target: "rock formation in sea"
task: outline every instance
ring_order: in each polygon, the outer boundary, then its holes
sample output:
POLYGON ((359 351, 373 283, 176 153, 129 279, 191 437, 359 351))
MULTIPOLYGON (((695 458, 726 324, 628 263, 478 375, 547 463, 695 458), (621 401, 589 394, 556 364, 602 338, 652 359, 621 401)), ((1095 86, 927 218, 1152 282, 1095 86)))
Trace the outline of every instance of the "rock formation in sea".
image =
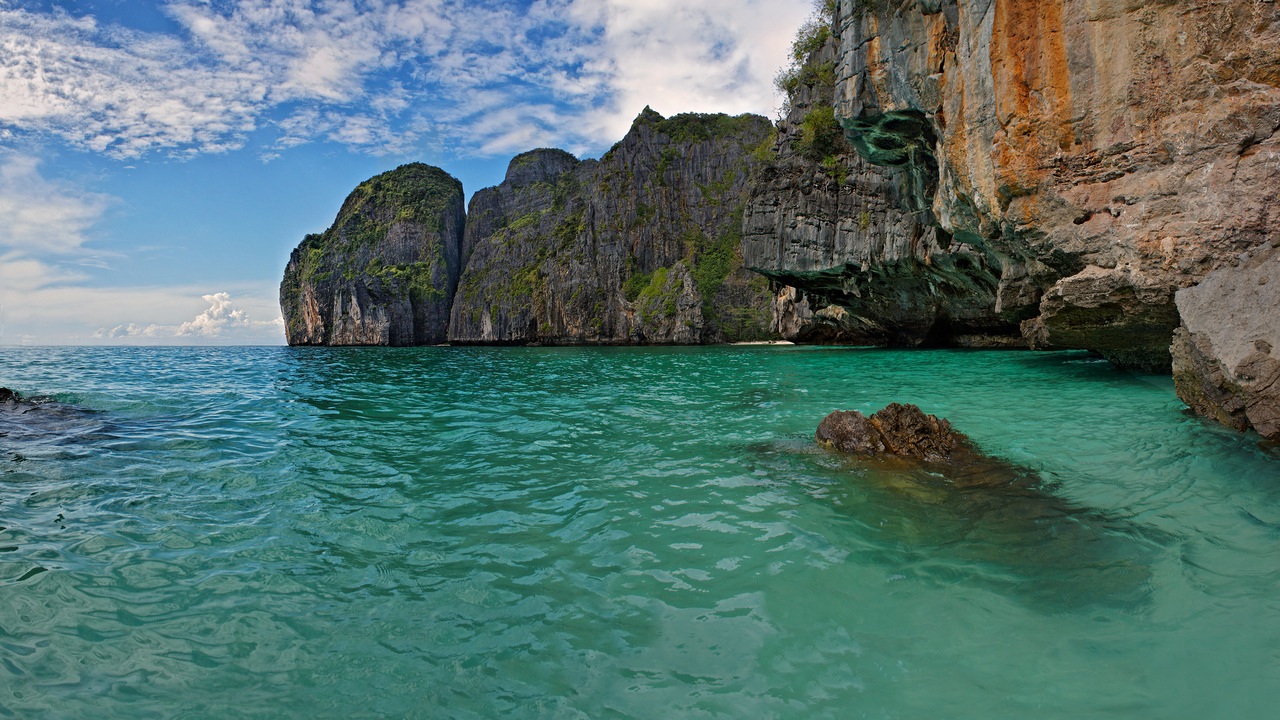
POLYGON ((1252 426, 1265 437, 1280 439, 1280 332, 1280 250, 1269 247, 1245 256, 1207 276, 1200 284, 1177 292, 1176 300, 1182 324, 1176 332, 1173 347, 1173 373, 1178 394, 1194 411, 1242 431, 1252 426))
POLYGON ((765 117, 685 114, 665 118, 647 107, 636 119, 625 137, 598 160, 580 161, 562 150, 536 150, 514 157, 502 184, 478 191, 471 200, 463 252, 465 267, 453 307, 449 340, 458 343, 622 344, 627 343, 693 344, 769 338, 770 298, 767 280, 742 268, 740 244, 743 208, 772 129, 765 117))
POLYGON ((971 444, 967 437, 953 429, 948 421, 926 414, 917 405, 892 403, 869 417, 857 411, 835 411, 822 420, 815 434, 815 441, 824 447, 846 453, 875 457, 889 455, 933 462, 948 460, 957 449, 972 451, 971 444))
POLYGON ((462 183, 438 168, 414 162, 364 181, 347 197, 332 226, 323 233, 308 235, 291 254, 279 292, 289 345, 416 345, 440 343, 446 341, 449 315, 461 269, 461 248, 465 219, 462 183))
POLYGON ((291 256, 281 288, 281 303, 290 345, 411 345, 443 342, 497 344, 693 344, 771 338, 769 280, 742 267, 741 236, 744 206, 774 130, 764 117, 686 114, 666 118, 646 107, 625 137, 600 159, 581 161, 563 150, 539 149, 515 156, 501 185, 477 191, 464 215, 461 185, 441 170, 421 164, 407 165, 363 182, 347 200, 330 230, 307 237, 291 256))

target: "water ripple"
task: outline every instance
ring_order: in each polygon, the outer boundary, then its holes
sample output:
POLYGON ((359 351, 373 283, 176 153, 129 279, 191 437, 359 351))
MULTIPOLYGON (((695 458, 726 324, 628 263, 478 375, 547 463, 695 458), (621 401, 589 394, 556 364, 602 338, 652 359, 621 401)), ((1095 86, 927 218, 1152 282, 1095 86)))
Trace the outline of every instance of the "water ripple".
POLYGON ((893 352, 834 348, 608 349, 5 349, 0 361, 5 386, 52 397, 44 423, 0 417, 0 717, 653 717, 902 717, 1083 716, 1208 717, 1227 706, 1239 717, 1265 717, 1280 695, 1265 673, 1234 673, 1230 668, 1275 666, 1280 638, 1276 539, 1280 534, 1280 457, 1250 440, 1185 416, 1165 379, 1128 375, 1074 353, 893 352), (836 407, 873 411, 889 401, 915 402, 950 419, 990 452, 1033 468, 1049 482, 1036 502, 938 504, 894 494, 862 468, 811 447, 812 427, 836 407))

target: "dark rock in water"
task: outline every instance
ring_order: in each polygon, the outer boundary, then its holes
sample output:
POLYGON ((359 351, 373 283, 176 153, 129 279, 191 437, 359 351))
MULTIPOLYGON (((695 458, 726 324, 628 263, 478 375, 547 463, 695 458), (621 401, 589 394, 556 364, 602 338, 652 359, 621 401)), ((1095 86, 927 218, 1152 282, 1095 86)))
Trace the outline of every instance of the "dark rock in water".
POLYGON ((5 404, 16 403, 19 399, 18 394, 7 388, 0 388, 0 404, 5 404))
POLYGON ((815 441, 825 448, 859 456, 880 470, 896 477, 892 484, 902 489, 916 491, 936 487, 941 477, 948 487, 959 489, 983 488, 1004 489, 1009 492, 1028 490, 1034 494, 1040 492, 1041 479, 1034 471, 986 454, 964 434, 954 430, 948 421, 925 413, 916 405, 892 403, 868 417, 857 411, 836 411, 824 418, 815 434, 815 441))
POLYGON ((815 435, 815 440, 825 447, 847 453, 875 456, 886 454, 932 462, 947 460, 958 449, 974 452, 969 439, 964 435, 953 430, 948 421, 926 414, 916 405, 892 403, 868 418, 858 411, 835 411, 823 419, 815 435))

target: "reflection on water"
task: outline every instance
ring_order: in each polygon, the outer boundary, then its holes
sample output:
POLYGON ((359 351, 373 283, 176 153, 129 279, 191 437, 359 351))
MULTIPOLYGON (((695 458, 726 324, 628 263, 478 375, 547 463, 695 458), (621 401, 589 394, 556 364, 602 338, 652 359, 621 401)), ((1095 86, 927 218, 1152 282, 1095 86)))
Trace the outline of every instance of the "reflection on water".
POLYGON ((1280 645, 1280 458, 1250 439, 1185 416, 1166 379, 1128 375, 1074 353, 909 352, 775 347, 678 349, 8 349, 0 357, 0 384, 55 399, 35 423, 0 415, 0 717, 119 718, 174 717, 700 717, 1267 717, 1280 697, 1272 672, 1280 645), (1030 470, 1002 486, 961 489, 899 468, 862 466, 812 447, 813 428, 833 408, 874 410, 891 401, 912 402, 951 421, 991 454, 1030 470))

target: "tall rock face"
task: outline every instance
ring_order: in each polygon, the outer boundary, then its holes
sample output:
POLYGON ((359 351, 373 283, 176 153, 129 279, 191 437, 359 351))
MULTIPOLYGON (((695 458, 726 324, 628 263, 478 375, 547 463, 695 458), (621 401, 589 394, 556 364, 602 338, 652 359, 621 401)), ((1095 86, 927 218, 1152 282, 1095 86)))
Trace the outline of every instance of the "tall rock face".
POLYGON ((986 260, 996 278, 992 308, 1007 321, 1021 320, 1022 335, 1034 346, 1093 349, 1122 365, 1150 368, 1169 367, 1169 344, 1180 319, 1174 295, 1246 254, 1280 241, 1280 3, 1263 0, 1209 0, 1193 3, 1140 0, 840 0, 834 25, 839 44, 834 76, 836 113, 850 143, 866 161, 893 171, 893 183, 919 210, 915 217, 986 260))
POLYGON ((795 47, 797 64, 779 80, 788 97, 787 111, 747 206, 743 236, 744 263, 775 281, 774 329, 789 340, 909 346, 930 345, 996 346, 1022 345, 1019 324, 1025 316, 1002 313, 996 302, 1003 265, 1001 258, 981 243, 956 239, 937 225, 928 196, 933 187, 896 162, 872 163, 847 142, 833 107, 840 40, 826 25, 812 24, 803 29, 795 47))
POLYGON ((280 299, 289 345, 383 345, 399 346, 441 343, 447 339, 449 315, 462 264, 462 244, 465 221, 462 183, 436 167, 414 162, 363 182, 348 196, 331 227, 323 233, 308 235, 292 253, 281 284, 280 299))
POLYGON ((770 293, 766 279, 742 268, 741 231, 745 202, 773 128, 759 116, 678 115, 668 119, 647 108, 637 118, 627 136, 599 160, 581 161, 560 150, 536 150, 513 158, 504 182, 473 195, 463 250, 466 265, 453 304, 449 340, 456 343, 630 344, 643 343, 687 344, 769 338, 770 293))

